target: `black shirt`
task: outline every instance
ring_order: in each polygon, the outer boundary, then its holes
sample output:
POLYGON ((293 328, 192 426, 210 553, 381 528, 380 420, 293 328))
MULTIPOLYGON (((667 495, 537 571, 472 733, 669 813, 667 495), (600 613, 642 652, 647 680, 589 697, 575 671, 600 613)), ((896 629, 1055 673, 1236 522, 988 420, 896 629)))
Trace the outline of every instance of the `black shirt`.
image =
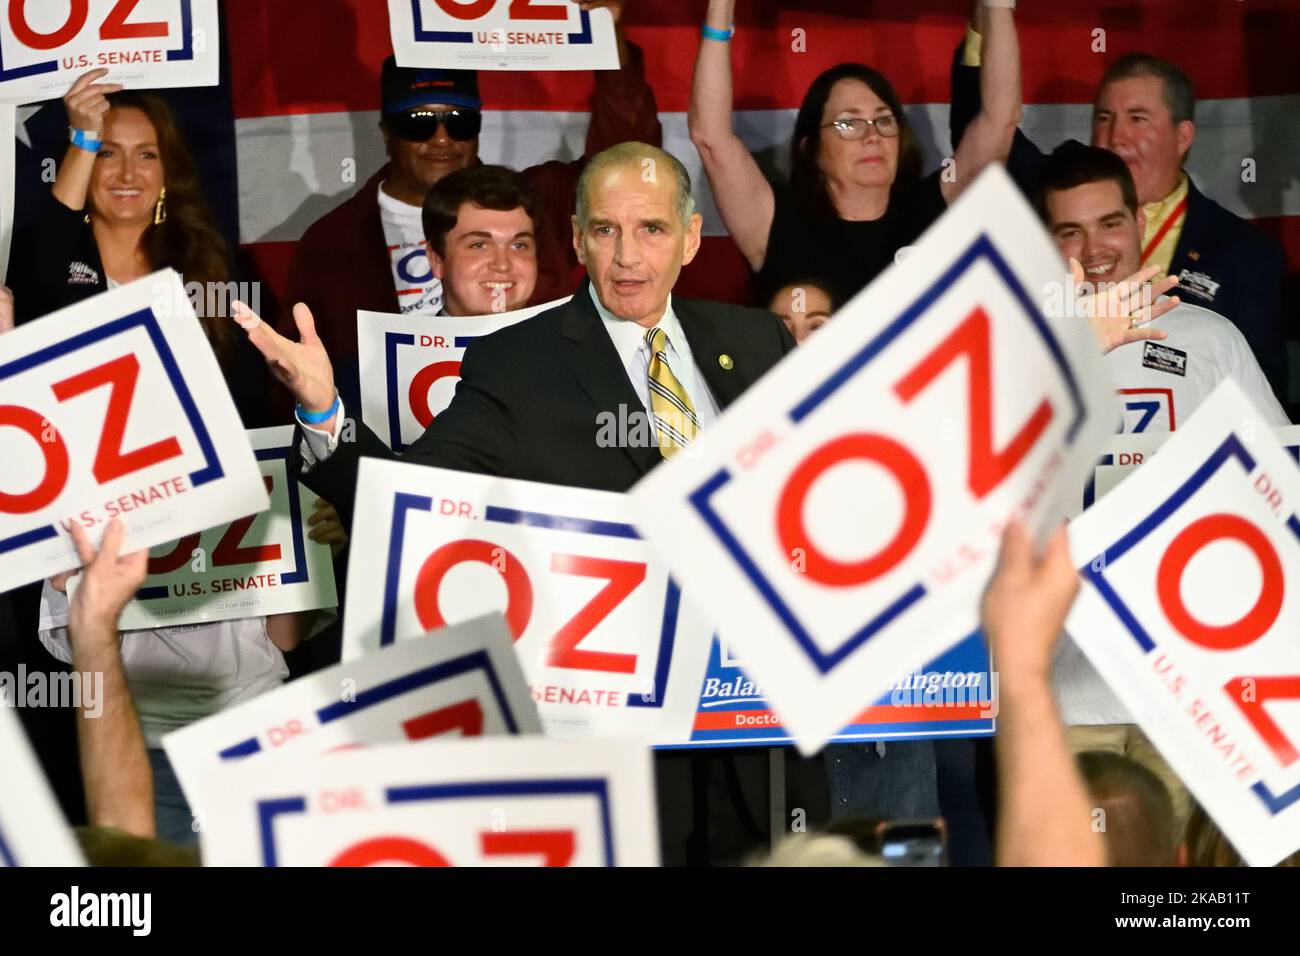
POLYGON ((913 243, 946 209, 937 171, 911 185, 894 191, 885 215, 873 221, 851 221, 839 218, 820 219, 798 205, 789 186, 774 185, 775 209, 763 266, 759 273, 759 289, 767 298, 791 282, 817 279, 830 285, 840 303, 844 303, 893 263, 896 250, 913 243))

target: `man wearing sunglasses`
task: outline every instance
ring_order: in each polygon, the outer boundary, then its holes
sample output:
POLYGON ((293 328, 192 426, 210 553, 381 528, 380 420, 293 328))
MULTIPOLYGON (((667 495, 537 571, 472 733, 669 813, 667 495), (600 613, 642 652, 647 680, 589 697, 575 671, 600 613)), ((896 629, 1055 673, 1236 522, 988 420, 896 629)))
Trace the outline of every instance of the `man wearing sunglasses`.
MULTIPOLYGON (((420 209, 431 187, 451 172, 479 165, 479 133, 484 119, 476 72, 468 71, 400 68, 391 56, 382 67, 380 128, 389 160, 356 194, 311 226, 298 242, 291 264, 278 326, 285 335, 295 332, 289 305, 302 301, 312 309, 318 333, 336 364, 340 396, 355 409, 360 407, 359 384, 350 372, 356 368, 356 311, 363 310, 396 314, 435 315, 444 305, 443 283, 433 274, 427 256, 420 209)), ((596 71, 585 155, 575 162, 550 161, 521 171, 537 198, 536 245, 538 276, 532 302, 550 301, 571 294, 583 274, 572 249, 569 216, 574 206, 576 183, 587 157, 623 141, 663 142, 654 95, 646 83, 641 51, 625 39, 620 18, 626 0, 575 0, 584 12, 606 6, 614 17, 621 67, 618 71, 596 71)))

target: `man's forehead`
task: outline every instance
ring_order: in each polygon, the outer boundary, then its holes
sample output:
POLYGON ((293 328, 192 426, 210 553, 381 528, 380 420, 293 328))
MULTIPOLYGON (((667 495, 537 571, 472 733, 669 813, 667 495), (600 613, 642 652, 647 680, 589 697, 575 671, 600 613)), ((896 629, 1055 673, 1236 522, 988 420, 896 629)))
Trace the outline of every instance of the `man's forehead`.
POLYGON ((454 231, 458 233, 484 231, 514 235, 520 232, 532 232, 534 228, 533 220, 522 206, 509 210, 497 210, 484 208, 469 200, 461 204, 457 212, 457 220, 454 231))
POLYGON ((1111 180, 1081 184, 1070 189, 1050 191, 1047 196, 1049 212, 1053 223, 1063 221, 1096 220, 1127 211, 1119 185, 1111 180))
POLYGON ((1144 109, 1158 109, 1163 112, 1169 112, 1164 97, 1164 82, 1161 78, 1150 75, 1139 75, 1116 79, 1102 86, 1098 92, 1096 107, 1113 110, 1144 109))
POLYGON ((674 197, 672 184, 650 167, 643 173, 640 169, 629 167, 618 167, 594 177, 588 188, 588 207, 592 216, 600 216, 617 212, 625 214, 631 212, 641 215, 659 216, 672 210, 674 197))

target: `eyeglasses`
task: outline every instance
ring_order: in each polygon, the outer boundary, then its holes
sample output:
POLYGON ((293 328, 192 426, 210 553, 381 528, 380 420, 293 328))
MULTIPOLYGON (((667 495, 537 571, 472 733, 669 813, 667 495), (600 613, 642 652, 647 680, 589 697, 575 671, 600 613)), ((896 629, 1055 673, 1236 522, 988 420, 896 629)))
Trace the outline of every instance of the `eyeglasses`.
POLYGON ((384 113, 384 120, 387 128, 401 139, 413 142, 423 142, 435 137, 439 126, 445 123, 447 134, 452 140, 469 141, 480 133, 482 122, 482 112, 476 109, 458 109, 439 111, 418 109, 399 113, 384 113))
POLYGON ((832 127, 842 139, 852 141, 859 140, 865 137, 869 128, 874 127, 877 133, 883 137, 893 137, 899 134, 899 124, 897 118, 892 114, 886 114, 872 119, 856 117, 841 118, 827 124, 823 124, 822 128, 832 127))

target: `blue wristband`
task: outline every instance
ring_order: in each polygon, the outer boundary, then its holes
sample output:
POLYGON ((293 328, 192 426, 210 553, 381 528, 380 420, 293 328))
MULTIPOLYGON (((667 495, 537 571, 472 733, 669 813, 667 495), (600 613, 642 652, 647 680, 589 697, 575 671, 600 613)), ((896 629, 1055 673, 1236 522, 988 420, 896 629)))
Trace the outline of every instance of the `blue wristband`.
POLYGON ((340 398, 337 394, 335 400, 328 409, 319 413, 312 413, 308 411, 300 404, 295 404, 295 414, 305 424, 319 425, 329 420, 338 412, 340 405, 340 398))
POLYGON ((69 136, 71 144, 90 153, 96 153, 100 151, 102 144, 100 134, 78 129, 69 128, 69 136))
POLYGON ((722 42, 728 42, 734 36, 735 30, 734 22, 729 30, 724 30, 712 27, 706 24, 701 26, 701 36, 706 39, 722 42))

